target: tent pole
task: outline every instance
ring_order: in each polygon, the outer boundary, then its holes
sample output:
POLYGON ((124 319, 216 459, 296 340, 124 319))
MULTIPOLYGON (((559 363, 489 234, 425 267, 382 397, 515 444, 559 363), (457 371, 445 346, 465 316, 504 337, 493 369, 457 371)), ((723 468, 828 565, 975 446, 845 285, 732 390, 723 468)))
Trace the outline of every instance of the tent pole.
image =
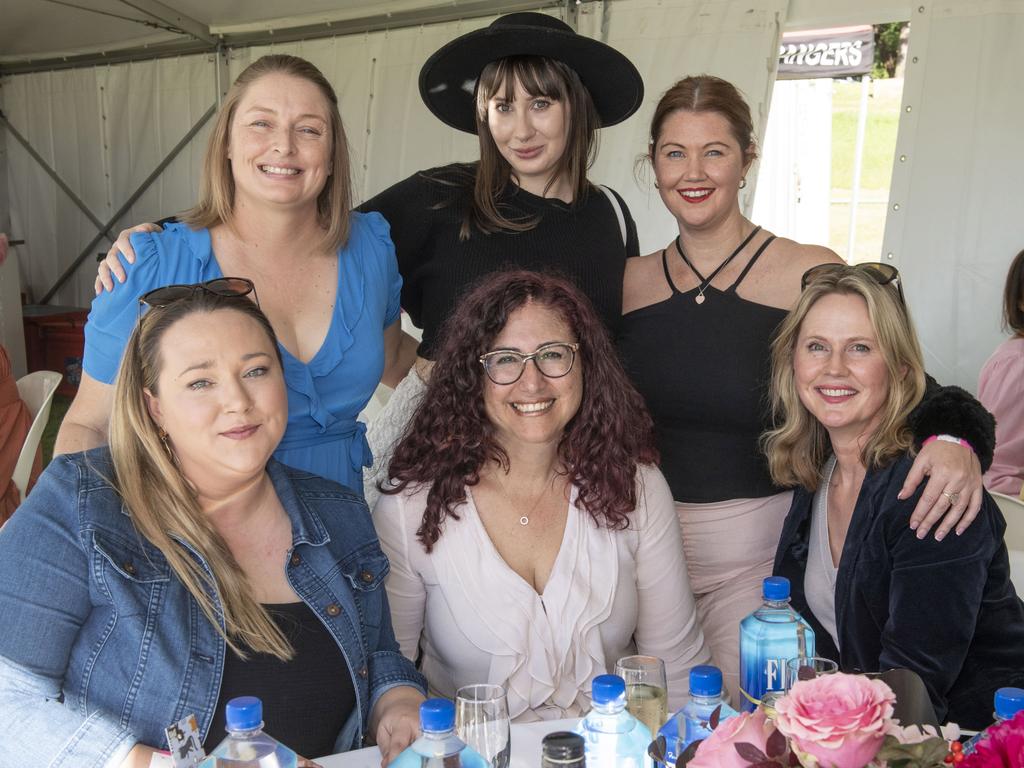
POLYGON ((848 241, 846 259, 847 263, 854 263, 854 251, 856 240, 857 209, 859 201, 862 163, 870 82, 870 75, 864 74, 861 78, 861 92, 855 148, 852 185, 850 201, 850 211, 848 241))
POLYGON ((197 39, 214 46, 218 45, 220 41, 217 37, 211 34, 208 26, 172 7, 165 4, 159 0, 119 0, 123 4, 142 12, 197 39))
MULTIPOLYGON (((36 151, 27 140, 13 126, 0 111, 0 125, 6 127, 7 133, 15 139, 37 163, 53 180, 58 186, 101 232, 114 239, 109 229, 109 225, 105 226, 101 221, 88 207, 85 203, 63 180, 57 173, 36 151)), ((3 222, 0 222, 1 231, 3 222)), ((6 193, 6 184, 4 189, 6 193)))
POLYGON ((103 237, 105 232, 118 221, 159 176, 163 171, 190 142, 193 138, 217 111, 217 104, 213 103, 208 109, 177 144, 132 194, 105 225, 100 224, 102 231, 96 235, 41 299, 40 304, 46 304, 62 286, 74 273, 103 237))

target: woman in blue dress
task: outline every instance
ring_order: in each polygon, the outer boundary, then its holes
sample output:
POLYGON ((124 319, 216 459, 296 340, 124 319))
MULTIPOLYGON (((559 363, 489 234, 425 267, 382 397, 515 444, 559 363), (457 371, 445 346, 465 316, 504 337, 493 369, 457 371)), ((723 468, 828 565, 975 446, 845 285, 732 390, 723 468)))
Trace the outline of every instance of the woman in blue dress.
POLYGON ((290 416, 285 436, 274 455, 280 462, 330 478, 357 490, 362 488, 362 468, 372 461, 363 426, 356 418, 381 380, 393 386, 405 375, 414 358, 415 345, 405 345, 399 321, 401 281, 387 223, 379 214, 350 212, 348 148, 334 91, 318 69, 301 58, 273 54, 257 60, 239 76, 224 101, 209 140, 199 201, 180 221, 158 232, 141 232, 131 236, 136 257, 122 289, 97 296, 87 323, 83 381, 59 433, 56 449, 64 454, 106 443, 113 383, 126 342, 138 317, 137 297, 160 285, 197 283, 229 274, 250 278, 281 342, 290 416))

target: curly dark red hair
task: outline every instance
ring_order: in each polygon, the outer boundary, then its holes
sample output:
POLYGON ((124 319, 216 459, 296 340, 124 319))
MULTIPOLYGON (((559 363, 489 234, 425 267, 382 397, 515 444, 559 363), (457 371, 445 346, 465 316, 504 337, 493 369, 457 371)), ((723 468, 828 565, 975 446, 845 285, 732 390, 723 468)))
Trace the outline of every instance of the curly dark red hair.
POLYGON ((465 487, 478 484, 485 461, 496 461, 507 468, 508 456, 497 442, 483 403, 484 371, 478 357, 489 351, 513 312, 532 301, 557 313, 577 337, 583 374, 583 394, 579 410, 566 427, 557 450, 577 489, 577 503, 600 525, 623 530, 637 504, 635 480, 637 465, 657 463, 652 422, 643 400, 626 377, 607 332, 587 298, 563 278, 526 271, 513 271, 490 275, 463 299, 448 321, 427 390, 390 462, 391 482, 381 485, 381 492, 393 494, 430 484, 425 512, 416 535, 428 553, 439 538, 445 517, 460 518, 454 509, 466 499, 465 487))

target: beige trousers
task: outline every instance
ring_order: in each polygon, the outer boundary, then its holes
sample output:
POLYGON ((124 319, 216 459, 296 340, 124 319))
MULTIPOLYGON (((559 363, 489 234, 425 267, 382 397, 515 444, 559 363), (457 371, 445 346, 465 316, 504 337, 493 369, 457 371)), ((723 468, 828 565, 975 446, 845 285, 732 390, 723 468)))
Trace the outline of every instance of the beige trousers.
POLYGON ((788 491, 769 497, 698 504, 676 501, 676 511, 681 524, 684 550, 690 582, 696 599, 698 615, 715 664, 722 670, 725 685, 734 707, 739 704, 739 622, 761 604, 761 588, 763 579, 771 574, 776 550, 783 524, 792 500, 792 492, 788 491))

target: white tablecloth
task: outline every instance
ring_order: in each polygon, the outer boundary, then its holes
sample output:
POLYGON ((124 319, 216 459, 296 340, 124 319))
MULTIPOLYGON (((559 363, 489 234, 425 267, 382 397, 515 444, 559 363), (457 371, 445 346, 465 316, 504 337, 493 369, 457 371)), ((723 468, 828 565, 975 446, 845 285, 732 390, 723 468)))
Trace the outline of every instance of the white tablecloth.
MULTIPOLYGON (((510 768, 536 768, 540 765, 541 743, 544 736, 555 731, 573 730, 580 720, 574 718, 565 720, 547 721, 524 724, 512 724, 511 729, 511 737, 512 747, 510 768)), ((381 757, 379 750, 375 747, 316 759, 324 768, 380 768, 381 757)))

